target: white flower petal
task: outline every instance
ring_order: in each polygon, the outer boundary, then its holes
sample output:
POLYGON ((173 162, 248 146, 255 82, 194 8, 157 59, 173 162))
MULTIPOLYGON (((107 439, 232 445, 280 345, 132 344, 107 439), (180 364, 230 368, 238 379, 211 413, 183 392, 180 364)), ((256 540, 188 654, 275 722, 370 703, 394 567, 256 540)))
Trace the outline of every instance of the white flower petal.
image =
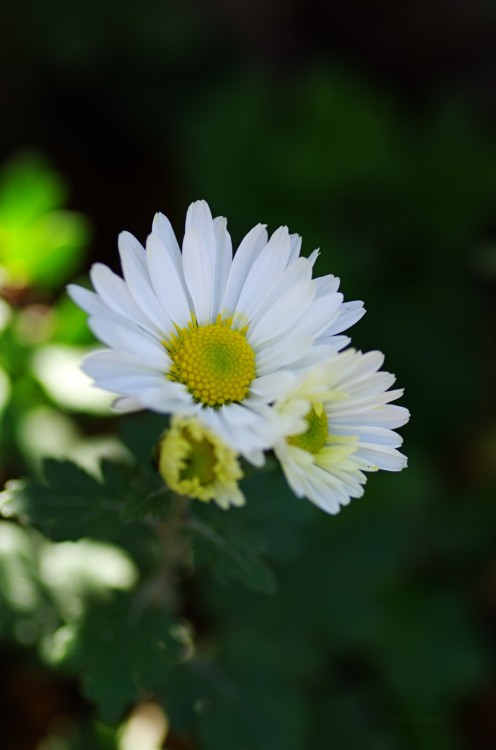
POLYGON ((369 411, 369 410, 388 403, 398 398, 403 395, 403 389, 397 389, 382 393, 378 393, 368 397, 360 398, 354 398, 347 401, 337 401, 333 408, 333 413, 338 417, 349 414, 352 411, 357 414, 369 411))
POLYGON ((280 371, 256 378, 253 382, 250 388, 252 393, 262 397, 271 403, 281 392, 281 390, 287 390, 295 381, 295 376, 290 372, 280 371))
POLYGON ((293 363, 293 368, 301 374, 301 372, 309 370, 309 368, 317 367, 332 358, 335 353, 332 347, 326 345, 314 344, 305 354, 305 355, 293 363))
MULTIPOLYGON (((304 258, 299 258, 287 267, 281 277, 279 282, 274 288, 266 301, 259 308, 257 312, 252 318, 250 327, 252 331, 258 324, 261 319, 279 298, 297 284, 306 281, 311 281, 312 267, 308 259, 304 258)), ((315 280, 312 284, 314 288, 314 297, 316 289, 315 280)))
POLYGON ((111 271, 107 266, 98 263, 93 265, 90 271, 90 277, 95 290, 99 296, 108 307, 116 313, 150 330, 156 331, 157 328, 137 304, 131 295, 123 279, 111 271))
POLYGON ((323 332, 322 336, 333 336, 349 328, 362 318, 365 313, 365 309, 362 302, 358 301, 348 303, 344 303, 341 307, 339 317, 323 332))
POLYGON ((117 398, 112 404, 112 408, 115 412, 122 413, 130 413, 142 410, 144 408, 142 404, 136 399, 132 397, 126 396, 117 398))
POLYGON ((285 333, 289 335, 299 319, 305 316, 312 302, 315 292, 315 284, 311 281, 304 281, 294 285, 283 294, 268 310, 255 327, 248 335, 248 341, 255 347, 280 335, 285 333))
POLYGON ((259 468, 263 466, 265 462, 265 455, 263 451, 259 449, 254 449, 249 451, 244 454, 244 458, 248 461, 253 465, 259 468))
POLYGON ((214 319, 220 312, 221 313, 233 256, 232 251, 232 244, 230 236, 227 230, 227 220, 223 217, 216 217, 213 222, 214 226, 215 239, 217 247, 217 263, 214 276, 213 303, 213 315, 214 319))
POLYGON ((297 234, 289 234, 290 244, 290 252, 289 261, 290 263, 296 260, 300 255, 302 242, 302 238, 297 234))
POLYGON ((252 424, 254 419, 252 411, 251 411, 241 404, 232 403, 224 408, 229 410, 229 419, 235 429, 247 427, 248 425, 252 424))
POLYGON ((195 229, 197 234, 203 239, 204 246, 210 261, 211 268, 215 270, 217 250, 213 221, 209 206, 205 201, 201 200, 193 203, 189 206, 186 217, 185 228, 185 236, 189 229, 195 229))
POLYGON ((128 352, 137 357, 141 357, 153 367, 160 369, 168 365, 169 360, 166 351, 159 343, 144 332, 134 330, 123 323, 119 323, 103 317, 89 317, 88 325, 97 337, 110 347, 119 351, 128 352))
POLYGON ((164 329, 164 318, 163 311, 154 293, 147 269, 145 251, 137 240, 128 232, 123 232, 119 235, 118 243, 122 266, 125 280, 131 295, 136 303, 152 322, 160 329, 164 329))
POLYGON ((226 413, 228 406, 223 406, 216 410, 206 409, 201 409, 198 413, 198 419, 220 436, 222 440, 233 447, 238 452, 244 455, 254 449, 252 438, 249 429, 239 430, 234 426, 226 413))
POLYGON ((182 273, 182 268, 178 269, 175 262, 160 238, 155 234, 151 234, 147 240, 147 260, 148 270, 152 285, 160 305, 165 314, 163 315, 167 331, 173 330, 173 324, 183 327, 187 325, 191 316, 191 305, 182 273))
POLYGON ((213 313, 213 274, 214 270, 204 240, 195 228, 190 228, 186 230, 183 242, 183 268, 184 276, 193 304, 197 322, 202 325, 211 322, 213 313))
POLYGON ((315 249, 310 255, 308 259, 309 263, 313 269, 313 267, 317 259, 320 254, 320 250, 319 249, 315 249))
POLYGON ((102 301, 96 293, 74 284, 69 284, 67 290, 69 295, 78 306, 91 315, 103 315, 107 316, 110 312, 108 308, 102 301))
MULTIPOLYGON (((202 240, 208 257, 211 277, 211 285, 210 289, 211 299, 209 305, 209 317, 214 319, 220 310, 221 300, 223 296, 232 258, 232 249, 230 239, 226 227, 227 221, 222 217, 213 220, 208 204, 204 201, 197 201, 189 207, 186 219, 186 236, 190 229, 194 229, 202 240)), ((206 278, 202 281, 205 285, 206 278)))
POLYGON ((371 465, 386 470, 395 472, 404 469, 407 465, 407 458, 397 450, 375 444, 362 443, 357 451, 357 457, 362 459, 371 465))
POLYGON ((291 337, 287 335, 283 335, 262 345, 257 356, 257 374, 261 376, 288 366, 295 361, 302 360, 311 348, 313 340, 311 336, 303 336, 296 338, 291 337))
POLYGON ((324 337, 320 336, 318 339, 319 344, 327 346, 331 351, 335 353, 339 352, 351 343, 350 337, 346 336, 335 335, 333 336, 328 336, 324 337))
MULTIPOLYGON (((375 425, 391 429, 398 428, 409 422, 410 412, 404 407, 387 404, 384 406, 372 407, 365 415, 368 420, 375 425)), ((364 423, 364 412, 354 412, 341 414, 339 421, 334 413, 334 422, 341 428, 345 428, 349 430, 349 434, 354 434, 353 429, 364 423)))
POLYGON ((181 276, 182 270, 182 263, 180 247, 172 227, 168 219, 160 212, 155 215, 152 226, 152 233, 158 237, 165 247, 168 254, 176 269, 177 274, 181 276))
POLYGON ((237 308, 240 313, 250 319, 254 316, 282 275, 289 261, 290 249, 290 243, 287 227, 280 227, 271 237, 267 244, 260 253, 249 270, 238 300, 237 308))
POLYGON ((294 326, 294 335, 307 335, 311 333, 317 339, 329 325, 329 321, 336 319, 338 317, 343 297, 339 292, 331 295, 318 297, 313 300, 307 313, 304 317, 299 320, 298 324, 294 326))
POLYGON ((340 284, 340 278, 335 276, 331 274, 322 277, 318 277, 316 280, 318 290, 316 296, 318 297, 335 293, 338 291, 340 284))
POLYGON ((354 431, 347 427, 338 426, 334 420, 331 427, 333 436, 356 436, 358 431, 361 440, 380 445, 384 445, 395 448, 399 447, 403 442, 403 438, 394 431, 372 425, 362 425, 354 431))
POLYGON ((258 224, 245 236, 235 254, 232 263, 229 273, 224 296, 221 305, 221 312, 225 311, 227 315, 232 315, 238 306, 239 296, 250 268, 263 249, 267 244, 268 238, 265 225, 258 224))
POLYGON ((200 408, 192 402, 185 388, 181 384, 165 381, 161 387, 152 387, 142 391, 140 394, 140 400, 144 406, 154 411, 161 413, 173 413, 177 412, 186 415, 193 415, 200 408))
POLYGON ((146 389, 162 386, 166 376, 151 367, 142 365, 133 355, 105 350, 90 354, 84 361, 82 367, 85 373, 96 380, 101 388, 112 392, 130 395, 137 394, 146 389))

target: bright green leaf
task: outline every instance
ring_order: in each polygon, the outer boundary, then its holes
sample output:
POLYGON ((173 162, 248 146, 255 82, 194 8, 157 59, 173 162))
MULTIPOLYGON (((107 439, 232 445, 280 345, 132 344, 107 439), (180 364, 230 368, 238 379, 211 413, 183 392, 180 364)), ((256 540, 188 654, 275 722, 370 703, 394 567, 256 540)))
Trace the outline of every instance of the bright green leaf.
POLYGON ((15 158, 5 167, 0 175, 0 265, 5 267, 8 278, 16 283, 29 284, 34 283, 42 287, 54 287, 72 276, 80 264, 84 250, 88 243, 90 235, 89 224, 85 217, 77 213, 61 210, 67 192, 62 180, 38 155, 25 154, 15 158))

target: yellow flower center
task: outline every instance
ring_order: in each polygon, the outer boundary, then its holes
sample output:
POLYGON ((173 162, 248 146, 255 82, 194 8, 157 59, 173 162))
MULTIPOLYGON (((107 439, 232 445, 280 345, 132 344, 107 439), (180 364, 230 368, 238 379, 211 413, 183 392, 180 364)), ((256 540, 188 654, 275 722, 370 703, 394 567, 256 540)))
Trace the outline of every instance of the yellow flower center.
POLYGON ((315 404, 310 409, 305 418, 308 426, 306 431, 300 434, 291 436, 287 439, 288 443, 313 454, 317 454, 325 445, 329 435, 328 422, 327 416, 322 404, 315 404))
POLYGON ((198 440, 189 435, 187 431, 183 429, 182 434, 182 438, 189 443, 185 456, 183 458, 183 465, 179 471, 179 482, 197 480, 200 486, 204 487, 213 483, 216 478, 215 471, 216 459, 214 446, 209 440, 205 438, 198 440))
POLYGON ((196 401, 215 407, 233 402, 241 402, 247 395, 249 387, 255 376, 255 353, 246 340, 246 328, 238 330, 232 328, 232 317, 223 320, 219 314, 214 324, 198 326, 194 320, 185 328, 177 328, 177 332, 164 344, 172 360, 172 366, 167 375, 170 380, 182 383, 186 386, 196 401))
POLYGON ((238 482, 243 476, 236 453, 199 422, 194 419, 174 416, 168 430, 162 437, 158 446, 158 470, 165 481, 174 492, 207 502, 214 499, 222 507, 226 507, 226 495, 237 504, 242 504, 244 498, 238 488, 238 482))

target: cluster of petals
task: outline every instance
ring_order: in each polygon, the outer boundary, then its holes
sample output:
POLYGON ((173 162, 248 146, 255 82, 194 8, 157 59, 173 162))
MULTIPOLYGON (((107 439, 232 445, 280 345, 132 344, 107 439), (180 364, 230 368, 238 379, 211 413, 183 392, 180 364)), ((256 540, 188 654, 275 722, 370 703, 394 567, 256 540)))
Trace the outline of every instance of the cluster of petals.
MULTIPOLYGON (((205 434, 215 436, 233 451, 258 466, 264 462, 264 451, 275 450, 292 490, 332 513, 363 492, 364 472, 382 468, 394 471, 404 467, 406 461, 396 449, 402 441, 392 430, 408 420, 407 410, 388 404, 400 395, 400 391, 388 391, 395 377, 379 371, 383 357, 377 352, 363 355, 352 350, 341 351, 351 340, 343 333, 364 314, 362 302, 344 302, 337 277, 329 275, 313 279, 313 268, 319 251, 301 257, 301 238, 282 226, 269 237, 265 225, 258 224, 244 237, 234 255, 225 217, 213 218, 206 202, 198 201, 189 206, 181 248, 167 217, 157 213, 145 247, 129 232, 120 233, 118 242, 123 278, 98 262, 89 272, 94 291, 73 284, 68 287, 73 300, 89 314, 88 325, 106 348, 90 354, 82 366, 98 387, 116 394, 115 409, 122 412, 146 409, 188 420, 197 420, 205 434), (295 445, 291 438, 309 428, 305 418, 314 403, 327 414, 329 436, 325 446, 314 454, 295 445), (210 354, 204 354, 211 341, 213 370, 206 373, 210 354), (230 358, 216 350, 232 343, 230 358), (245 368, 231 389, 229 380, 245 368), (215 367, 225 367, 221 377, 217 378, 215 367), (196 365, 195 351, 202 353, 196 365)), ((235 471, 229 485, 231 495, 235 471)), ((194 451, 195 441, 187 449, 194 451)))
POLYGON ((209 207, 203 200, 189 206, 181 250, 170 223, 164 215, 156 214, 145 248, 128 231, 120 234, 118 243, 124 279, 99 262, 92 267, 90 276, 95 292, 70 284, 69 292, 75 302, 89 314, 88 324, 94 333, 108 348, 91 354, 82 366, 98 387, 120 395, 114 407, 122 412, 141 409, 194 416, 252 462, 259 464, 263 461, 263 450, 270 449, 284 432, 286 425, 270 406, 297 373, 319 362, 345 346, 350 340, 341 333, 364 314, 362 302, 343 302, 338 279, 331 275, 313 280, 312 271, 318 252, 307 258, 300 255, 301 238, 282 226, 269 237, 264 225, 258 224, 245 236, 234 255, 226 220, 222 217, 212 219, 209 207), (195 400, 186 386, 167 377, 173 364, 164 343, 179 329, 187 327, 193 319, 199 327, 214 323, 219 315, 233 319, 234 324, 246 329, 246 340, 255 353, 256 376, 245 399, 215 408, 207 407, 195 400))
POLYGON ((394 430, 407 422, 410 416, 407 408, 390 403, 403 395, 403 389, 390 389, 396 380, 394 375, 380 370, 385 356, 379 351, 364 353, 348 349, 306 373, 275 403, 275 410, 304 419, 296 434, 304 433, 306 426, 304 418, 310 408, 317 405, 324 410, 327 427, 327 437, 321 448, 313 453, 303 449, 290 440, 284 439, 278 442, 274 449, 290 486, 297 496, 306 497, 328 513, 335 514, 353 498, 359 497, 364 493, 365 473, 378 470, 399 471, 407 466, 407 458, 397 450, 403 440, 394 430))

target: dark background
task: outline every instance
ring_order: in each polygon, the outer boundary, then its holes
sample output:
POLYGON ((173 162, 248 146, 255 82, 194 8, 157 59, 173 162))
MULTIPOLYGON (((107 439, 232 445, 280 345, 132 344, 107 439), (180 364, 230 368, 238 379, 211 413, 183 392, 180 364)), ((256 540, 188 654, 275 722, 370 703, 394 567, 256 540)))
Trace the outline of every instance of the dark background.
MULTIPOLYGON (((278 710, 292 716, 295 748, 488 749, 496 747, 495 625, 496 621, 495 495, 496 453, 495 389, 496 173, 496 7, 490 0, 442 0, 372 3, 277 0, 169 2, 4 0, 0 13, 0 163, 29 147, 43 154, 71 188, 68 207, 87 215, 94 229, 86 267, 97 258, 117 268, 116 236, 124 228, 145 241, 155 210, 165 212, 180 235, 188 203, 205 197, 215 215, 226 215, 235 244, 255 223, 283 224, 302 235, 304 252, 322 248, 316 272, 340 275, 346 299, 364 299, 368 313, 352 332, 355 347, 385 351, 387 368, 396 373, 412 418, 403 432, 410 467, 400 475, 371 476, 365 496, 334 518, 319 515, 312 528, 311 542, 280 572, 283 594, 240 602, 237 591, 202 602, 227 649, 248 649, 242 638, 230 645, 228 634, 244 632, 263 669, 266 632, 289 632, 287 691, 278 710)), ((12 750, 30 750, 43 737, 52 716, 78 705, 77 689, 43 670, 24 649, 8 656, 5 648, 4 712, 26 727, 26 737, 12 750)))

